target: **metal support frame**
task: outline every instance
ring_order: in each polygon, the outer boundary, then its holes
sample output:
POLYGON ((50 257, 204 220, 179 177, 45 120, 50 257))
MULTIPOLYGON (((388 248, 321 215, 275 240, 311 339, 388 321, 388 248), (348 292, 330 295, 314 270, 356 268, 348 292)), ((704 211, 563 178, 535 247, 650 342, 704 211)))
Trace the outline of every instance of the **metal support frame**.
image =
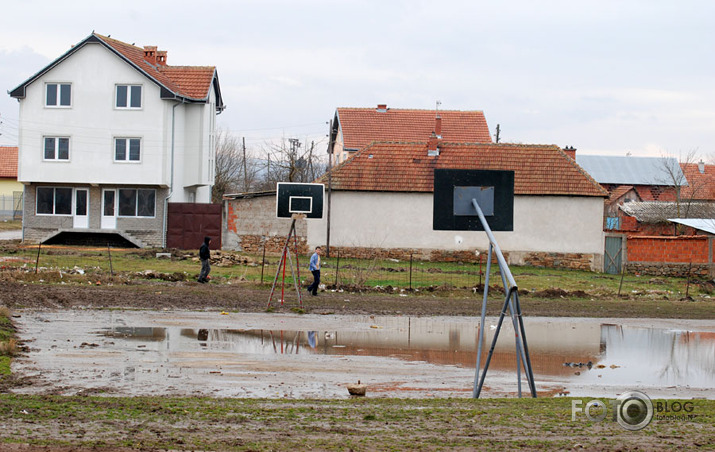
POLYGON ((473 394, 473 398, 479 398, 490 362, 492 357, 503 322, 508 310, 514 330, 516 344, 518 396, 521 397, 521 368, 523 364, 525 376, 529 385, 531 396, 537 398, 521 310, 517 285, 495 238, 476 199, 472 199, 472 204, 476 210, 485 232, 489 238, 490 244, 488 254, 486 274, 480 324, 476 367, 473 394), (496 256, 502 280, 506 294, 489 352, 480 379, 481 357, 485 335, 484 331, 492 256, 496 256))
POLYGON ((290 265, 291 277, 293 277, 294 284, 298 297, 300 308, 303 308, 302 298, 302 294, 299 287, 300 281, 300 269, 298 259, 298 246, 296 230, 295 226, 296 218, 293 218, 290 230, 283 248, 282 254, 272 286, 267 307, 270 308, 277 283, 282 269, 281 297, 280 301, 282 306, 284 302, 285 277, 286 259, 289 261, 290 265), (296 273, 294 273, 290 247, 291 238, 294 238, 294 250, 296 261, 296 273))

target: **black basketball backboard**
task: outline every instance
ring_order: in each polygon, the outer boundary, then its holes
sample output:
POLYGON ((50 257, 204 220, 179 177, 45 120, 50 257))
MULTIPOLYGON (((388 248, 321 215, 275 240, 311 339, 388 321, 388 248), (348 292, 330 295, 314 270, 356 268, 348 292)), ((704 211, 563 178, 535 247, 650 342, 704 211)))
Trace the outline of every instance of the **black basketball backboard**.
POLYGON ((514 171, 481 170, 434 169, 433 230, 460 230, 483 231, 484 229, 471 200, 476 199, 492 231, 513 231, 514 171))
POLYGON ((276 215, 280 218, 292 218, 294 214, 301 214, 310 219, 319 219, 323 217, 324 194, 324 184, 302 183, 293 183, 279 182, 277 185, 276 208, 276 215))

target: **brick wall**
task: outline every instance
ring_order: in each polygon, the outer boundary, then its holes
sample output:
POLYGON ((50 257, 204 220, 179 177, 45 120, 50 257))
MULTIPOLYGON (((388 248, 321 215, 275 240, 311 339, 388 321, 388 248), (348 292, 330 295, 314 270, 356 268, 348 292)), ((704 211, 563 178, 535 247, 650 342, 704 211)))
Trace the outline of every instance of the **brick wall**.
POLYGON ((712 246, 712 239, 707 236, 697 235, 699 236, 628 236, 627 241, 627 261, 625 265, 627 272, 653 275, 672 276, 700 275, 705 277, 713 275, 712 246))

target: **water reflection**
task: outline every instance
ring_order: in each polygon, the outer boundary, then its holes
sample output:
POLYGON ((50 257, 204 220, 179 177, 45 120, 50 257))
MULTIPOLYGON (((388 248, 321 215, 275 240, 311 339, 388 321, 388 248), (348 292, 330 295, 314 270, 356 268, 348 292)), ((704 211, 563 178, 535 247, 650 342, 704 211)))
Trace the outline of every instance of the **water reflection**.
MULTIPOLYGON (((589 321, 571 322, 540 319, 527 322, 527 336, 535 377, 559 377, 583 384, 594 383, 605 385, 633 384, 711 388, 715 383, 715 333, 626 326, 589 321)), ((295 330, 134 327, 118 326, 105 329, 102 334, 118 340, 137 341, 172 351, 190 351, 207 350, 243 354, 347 355, 368 356, 471 368, 475 365, 479 325, 477 321, 442 321, 438 319, 394 317, 379 319, 369 329, 349 330, 295 330)), ((514 371, 516 363, 511 325, 505 325, 496 347, 490 370, 514 371)), ((485 326, 487 345, 491 343, 495 325, 488 322, 485 326)))

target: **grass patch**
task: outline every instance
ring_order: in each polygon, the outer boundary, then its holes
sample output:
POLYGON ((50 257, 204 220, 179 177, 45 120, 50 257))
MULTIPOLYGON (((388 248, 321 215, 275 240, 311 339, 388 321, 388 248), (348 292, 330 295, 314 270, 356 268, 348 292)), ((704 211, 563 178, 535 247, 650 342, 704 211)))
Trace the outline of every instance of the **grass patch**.
POLYGON ((108 398, 17 395, 0 395, 0 443, 54 444, 69 447, 129 447, 145 449, 268 450, 303 450, 309 447, 322 450, 345 450, 352 447, 362 450, 506 449, 555 449, 570 448, 577 444, 586 449, 660 449, 664 437, 671 448, 686 450, 710 444, 715 427, 715 401, 692 400, 694 418, 686 421, 654 420, 641 432, 629 432, 610 419, 590 423, 581 418, 571 421, 571 398, 529 399, 369 399, 315 400, 177 398, 165 397, 108 398), (534 429, 548 424, 548 433, 535 435, 534 429))
POLYGON ((0 307, 0 376, 7 376, 11 375, 10 367, 12 356, 16 355, 18 350, 14 327, 11 321, 9 309, 3 306, 4 307, 0 307))
POLYGON ((0 231, 22 230, 22 221, 20 220, 3 220, 5 221, 0 221, 0 231))

